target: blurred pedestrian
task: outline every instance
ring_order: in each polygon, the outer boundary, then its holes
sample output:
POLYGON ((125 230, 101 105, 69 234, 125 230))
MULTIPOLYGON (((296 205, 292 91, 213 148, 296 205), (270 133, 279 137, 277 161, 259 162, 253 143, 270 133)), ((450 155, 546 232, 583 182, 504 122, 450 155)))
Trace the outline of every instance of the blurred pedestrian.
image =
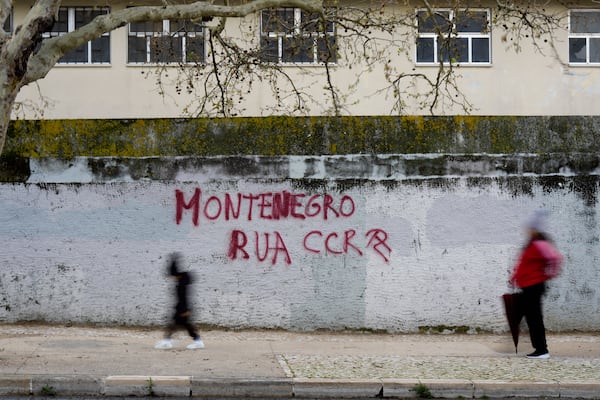
POLYGON ((167 274, 176 281, 175 293, 176 297, 175 311, 172 321, 167 327, 164 339, 157 343, 155 348, 160 349, 169 349, 173 348, 171 336, 179 327, 185 328, 194 341, 186 347, 189 349, 200 349, 205 347, 203 342, 195 327, 191 324, 190 319, 192 311, 188 301, 188 287, 192 282, 191 273, 180 270, 180 266, 182 257, 180 253, 171 253, 167 266, 167 274))
POLYGON ((522 251, 510 278, 511 283, 522 290, 520 301, 529 330, 531 341, 534 351, 526 356, 529 358, 546 359, 550 357, 547 345, 542 307, 542 299, 547 289, 546 282, 559 274, 562 260, 562 256, 552 244, 547 232, 546 223, 548 212, 544 210, 537 210, 527 223, 527 242, 522 251))

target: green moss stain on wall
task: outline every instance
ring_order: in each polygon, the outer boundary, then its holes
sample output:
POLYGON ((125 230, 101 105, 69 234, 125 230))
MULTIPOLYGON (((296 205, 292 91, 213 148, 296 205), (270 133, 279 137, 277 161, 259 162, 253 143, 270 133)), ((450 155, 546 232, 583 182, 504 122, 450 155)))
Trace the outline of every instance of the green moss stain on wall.
POLYGON ((203 156, 224 155, 333 155, 356 154, 465 153, 534 153, 563 152, 595 152, 600 150, 600 141, 595 140, 600 130, 600 117, 552 117, 472 116, 430 117, 425 116, 329 117, 278 117, 236 118, 108 120, 63 120, 13 121, 10 126, 4 154, 27 157, 119 156, 127 157, 191 155, 203 156))

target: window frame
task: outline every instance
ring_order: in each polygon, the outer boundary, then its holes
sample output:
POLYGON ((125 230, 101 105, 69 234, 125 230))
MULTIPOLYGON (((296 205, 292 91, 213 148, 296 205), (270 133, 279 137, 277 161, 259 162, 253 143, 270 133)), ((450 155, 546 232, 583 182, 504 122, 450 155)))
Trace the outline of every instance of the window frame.
POLYGON ((308 30, 309 27, 303 27, 302 16, 311 14, 297 7, 279 7, 277 8, 261 10, 259 17, 259 28, 261 57, 262 61, 274 63, 285 66, 314 66, 337 65, 338 61, 337 48, 337 31, 335 23, 328 23, 325 32, 316 28, 312 30, 308 30), (284 42, 287 40, 299 40, 312 40, 312 60, 306 61, 287 61, 286 58, 284 42), (264 23, 265 13, 270 13, 285 12, 285 10, 293 10, 293 27, 288 32, 268 31, 264 31, 264 23), (277 39, 277 61, 270 60, 271 57, 261 54, 265 48, 264 43, 265 39, 269 40, 277 39), (330 61, 321 61, 319 50, 323 41, 333 44, 332 54, 334 59, 330 61), (331 24, 331 29, 328 28, 331 24))
POLYGON ((132 23, 127 24, 127 58, 126 65, 131 66, 164 65, 190 65, 195 63, 206 64, 207 51, 206 47, 207 29, 204 23, 197 23, 190 20, 170 20, 166 19, 162 21, 162 31, 132 31, 132 23), (179 38, 180 42, 181 60, 167 61, 153 60, 153 54, 152 43, 153 39, 170 38, 179 38), (145 61, 131 61, 130 40, 132 38, 145 38, 146 52, 145 61), (201 60, 198 61, 188 60, 188 48, 188 39, 201 37, 202 43, 202 51, 201 60), (200 31, 196 30, 192 32, 188 31, 181 32, 177 31, 171 31, 171 24, 182 22, 188 22, 201 27, 200 31))
MULTIPOLYGON (((448 40, 456 40, 467 39, 467 53, 468 57, 467 61, 442 61, 444 65, 456 65, 473 67, 484 66, 492 66, 492 47, 491 10, 487 8, 459 9, 456 13, 454 9, 444 8, 436 8, 432 11, 436 13, 448 13, 451 24, 449 31, 445 35, 448 40), (456 26, 457 14, 461 12, 485 12, 487 16, 487 33, 478 32, 458 31, 456 26), (473 61, 473 41, 479 39, 487 39, 487 49, 488 61, 473 61)), ((414 59, 417 66, 438 66, 440 62, 439 57, 441 53, 439 46, 439 34, 436 32, 419 32, 419 12, 428 12, 429 10, 420 8, 415 11, 415 24, 417 32, 417 39, 415 43, 414 59), (433 61, 419 61, 419 39, 433 39, 433 61)))
POLYGON ((600 9, 569 9, 568 30, 568 39, 567 43, 568 51, 568 64, 571 66, 600 66, 600 56, 598 61, 591 61, 590 43, 592 39, 598 40, 598 44, 600 47, 600 26, 597 32, 572 32, 572 13, 596 13, 600 16, 600 9), (572 39, 585 39, 585 44, 586 54, 585 61, 572 61, 571 56, 571 47, 572 39))
MULTIPOLYGON (((78 48, 64 55, 57 63, 58 66, 106 66, 111 65, 111 38, 110 31, 106 33, 102 34, 100 38, 92 40, 88 41, 84 46, 86 46, 87 59, 85 62, 77 61, 64 61, 63 59, 68 55, 78 50, 78 48), (108 38, 107 43, 107 47, 108 61, 93 61, 93 42, 101 38, 108 38)), ((59 15, 62 10, 67 10, 67 31, 57 31, 51 30, 43 33, 41 38, 47 39, 64 35, 77 29, 76 24, 76 10, 91 11, 99 11, 103 14, 110 14, 110 6, 61 6, 59 9, 59 15)), ((81 25, 84 26, 96 17, 95 15, 91 20, 81 25)))

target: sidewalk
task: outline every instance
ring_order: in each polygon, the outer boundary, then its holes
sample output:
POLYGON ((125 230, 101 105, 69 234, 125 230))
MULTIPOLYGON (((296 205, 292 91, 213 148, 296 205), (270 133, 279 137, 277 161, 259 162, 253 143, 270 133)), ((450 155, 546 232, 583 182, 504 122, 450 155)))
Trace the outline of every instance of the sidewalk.
POLYGON ((510 335, 403 335, 360 333, 295 333, 280 331, 201 331, 206 348, 202 350, 185 350, 190 340, 182 331, 176 335, 175 350, 156 350, 152 347, 162 336, 160 329, 99 328, 0 324, 0 395, 114 396, 145 395, 222 398, 227 397, 318 398, 417 397, 416 386, 429 390, 434 397, 455 398, 512 397, 600 398, 600 334, 549 334, 548 340, 552 357, 548 360, 528 360, 523 355, 531 349, 525 334, 521 334, 520 353, 516 356, 510 335))

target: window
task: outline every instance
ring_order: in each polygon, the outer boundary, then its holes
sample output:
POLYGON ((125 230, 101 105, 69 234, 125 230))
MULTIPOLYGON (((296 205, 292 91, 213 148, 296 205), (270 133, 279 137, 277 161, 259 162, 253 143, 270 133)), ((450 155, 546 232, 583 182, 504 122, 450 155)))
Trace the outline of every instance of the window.
MULTIPOLYGON (((60 7, 58 17, 50 31, 43 34, 44 39, 63 35, 87 24, 92 21, 95 17, 109 13, 109 7, 60 7)), ((106 33, 99 38, 88 42, 80 47, 64 55, 58 62, 62 64, 105 64, 110 63, 110 34, 106 33)))
POLYGON ((435 64, 441 61, 464 64, 490 64, 491 45, 489 25, 489 12, 485 10, 472 10, 455 12, 451 10, 436 10, 434 14, 420 9, 417 13, 418 35, 416 50, 416 59, 418 64, 435 64))
POLYGON ((13 14, 11 9, 11 12, 6 19, 3 26, 3 31, 7 33, 12 33, 13 29, 13 14))
POLYGON ((570 11, 569 30, 569 62, 573 64, 600 64, 600 11, 595 10, 570 11))
POLYGON ((333 22, 322 23, 316 15, 308 13, 298 8, 283 8, 277 9, 263 10, 261 14, 261 57, 264 61, 278 63, 301 63, 306 64, 335 63, 337 59, 335 28, 333 22))
POLYGON ((129 24, 128 49, 128 63, 187 63, 196 62, 201 63, 205 61, 204 36, 204 25, 187 20, 166 20, 155 22, 138 22, 129 24))

